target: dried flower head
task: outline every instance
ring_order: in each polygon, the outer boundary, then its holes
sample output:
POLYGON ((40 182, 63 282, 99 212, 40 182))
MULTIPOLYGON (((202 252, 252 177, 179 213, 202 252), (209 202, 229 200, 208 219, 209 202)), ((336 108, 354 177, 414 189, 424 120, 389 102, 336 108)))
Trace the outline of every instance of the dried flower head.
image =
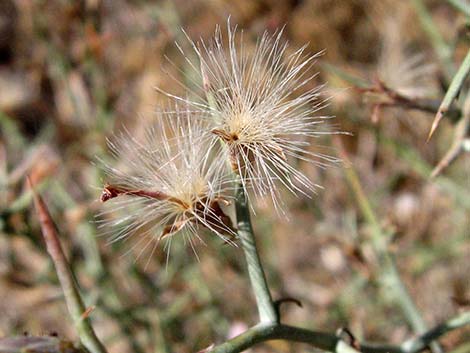
POLYGON ((163 92, 169 96, 186 102, 206 112, 211 118, 211 132, 224 143, 227 155, 233 170, 240 176, 246 190, 252 189, 257 196, 271 195, 276 206, 279 200, 279 191, 276 186, 278 181, 294 193, 299 192, 309 194, 316 188, 315 184, 289 162, 292 157, 322 165, 333 159, 318 153, 310 151, 308 137, 322 135, 317 125, 324 121, 324 117, 314 116, 325 102, 319 99, 319 87, 312 87, 315 75, 310 72, 317 56, 305 54, 305 47, 289 53, 287 44, 281 41, 282 30, 272 35, 265 33, 251 51, 243 43, 243 31, 238 37, 236 28, 231 28, 229 23, 227 45, 225 45, 221 30, 217 27, 214 39, 208 45, 203 41, 191 43, 200 63, 196 64, 187 59, 190 65, 200 76, 199 99, 190 100, 163 92))
POLYGON ((174 112, 166 112, 158 113, 158 121, 146 130, 145 136, 140 142, 127 131, 108 144, 119 166, 104 165, 107 181, 100 200, 112 206, 104 213, 104 224, 112 234, 114 240, 122 239, 137 233, 142 241, 147 241, 147 245, 166 237, 181 234, 192 243, 193 235, 200 239, 198 227, 206 228, 228 241, 234 233, 230 219, 223 211, 221 203, 228 204, 227 199, 223 197, 224 192, 230 189, 230 179, 216 163, 212 163, 210 143, 215 143, 207 139, 207 128, 203 125, 204 121, 194 117, 195 113, 178 109, 174 112))
POLYGON ((428 56, 421 53, 414 53, 410 51, 404 38, 408 37, 402 30, 407 27, 395 16, 388 16, 383 25, 382 47, 378 64, 378 74, 381 81, 388 87, 405 96, 413 98, 428 98, 434 96, 437 91, 437 83, 435 78, 436 66, 430 62, 428 56))

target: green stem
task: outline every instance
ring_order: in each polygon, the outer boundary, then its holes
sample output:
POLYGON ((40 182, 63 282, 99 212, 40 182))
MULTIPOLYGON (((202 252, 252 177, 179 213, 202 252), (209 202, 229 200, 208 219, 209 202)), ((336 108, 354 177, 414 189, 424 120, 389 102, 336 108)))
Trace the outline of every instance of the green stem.
POLYGON ((209 352, 212 353, 235 353, 240 352, 262 342, 277 339, 283 339, 291 341, 302 342, 310 344, 315 347, 329 351, 333 351, 338 341, 338 337, 333 334, 311 331, 299 328, 278 324, 270 324, 266 325, 259 325, 255 326, 238 336, 216 347, 209 352))
MULTIPOLYGON (((370 240, 374 250, 378 257, 380 266, 378 270, 378 274, 380 282, 384 289, 389 290, 407 320, 413 329, 414 332, 419 333, 426 331, 427 327, 425 322, 415 304, 410 294, 402 281, 393 257, 388 250, 388 240, 389 236, 384 232, 359 180, 359 178, 351 164, 345 152, 341 150, 342 158, 350 165, 345 170, 347 180, 354 194, 359 207, 366 221, 371 227, 371 236, 370 240)), ((431 346, 434 353, 443 352, 437 343, 432 343, 431 346)))
POLYGON ((470 49, 467 54, 454 77, 453 77, 451 82, 440 106, 438 110, 431 129, 429 137, 434 132, 443 116, 448 113, 449 110, 452 103, 457 97, 465 81, 468 77, 470 72, 470 49))
MULTIPOLYGON (((209 353, 237 353, 247 349, 259 343, 271 340, 283 339, 289 341, 300 342, 305 343, 325 351, 333 352, 337 352, 342 342, 345 347, 346 344, 339 335, 328 333, 309 330, 281 324, 262 324, 252 327, 240 335, 224 343, 213 348, 209 353)), ((424 351, 429 345, 433 341, 451 331, 470 324, 470 312, 466 312, 439 325, 419 336, 406 341, 400 345, 394 345, 379 343, 361 343, 355 342, 361 353, 416 353, 424 351)))
POLYGON ((412 353, 417 352, 424 349, 429 345, 431 341, 451 331, 470 324, 470 312, 465 312, 443 323, 438 325, 430 330, 417 337, 404 342, 401 346, 404 352, 412 353))
POLYGON ((259 256, 255 240, 250 217, 249 203, 242 184, 239 182, 236 195, 236 210, 238 229, 238 235, 241 241, 247 264, 249 276, 252 288, 254 292, 258 309, 260 322, 263 323, 277 323, 279 320, 278 315, 275 309, 266 279, 265 274, 259 256))

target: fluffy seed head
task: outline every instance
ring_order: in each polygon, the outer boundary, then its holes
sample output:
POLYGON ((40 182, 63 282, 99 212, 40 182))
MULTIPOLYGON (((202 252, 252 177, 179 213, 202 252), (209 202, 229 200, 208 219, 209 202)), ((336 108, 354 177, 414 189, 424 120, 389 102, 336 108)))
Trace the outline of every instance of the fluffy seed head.
POLYGON ((171 97, 184 101, 206 112, 210 117, 211 130, 214 136, 223 142, 233 170, 240 175, 245 188, 254 190, 257 196, 271 195, 276 205, 279 200, 279 192, 276 185, 280 182, 293 192, 310 194, 317 186, 289 162, 292 157, 323 165, 333 159, 310 151, 308 138, 321 135, 318 125, 324 121, 324 117, 318 117, 314 114, 320 109, 324 102, 319 99, 319 87, 312 87, 314 76, 310 71, 317 56, 305 54, 305 46, 291 53, 287 44, 281 42, 282 30, 272 35, 265 32, 251 51, 243 43, 243 31, 238 36, 236 28, 231 28, 229 23, 225 45, 221 29, 217 28, 214 39, 208 43, 201 41, 197 43, 191 42, 199 61, 198 65, 187 58, 189 64, 200 76, 199 99, 189 100, 166 93, 171 97))
POLYGON ((223 211, 221 204, 229 202, 222 196, 224 192, 230 189, 230 180, 221 167, 212 162, 211 155, 213 141, 207 140, 207 129, 204 125, 204 120, 194 117, 197 113, 177 109, 176 111, 159 113, 157 122, 147 128, 144 139, 136 139, 127 130, 108 144, 116 160, 116 165, 104 164, 107 180, 100 200, 110 206, 102 215, 104 225, 116 240, 136 234, 148 245, 163 238, 181 234, 191 242, 194 236, 201 240, 198 231, 201 226, 217 234, 228 242, 234 233, 230 219, 223 211))

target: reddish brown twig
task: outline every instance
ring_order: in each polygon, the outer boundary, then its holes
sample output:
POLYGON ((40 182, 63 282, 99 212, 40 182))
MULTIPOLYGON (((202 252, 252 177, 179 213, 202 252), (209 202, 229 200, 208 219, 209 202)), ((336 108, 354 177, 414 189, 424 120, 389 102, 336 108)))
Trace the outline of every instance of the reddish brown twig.
POLYGON ((221 207, 220 203, 227 205, 229 202, 225 199, 219 197, 209 201, 206 196, 196 200, 191 204, 178 198, 171 196, 159 191, 140 190, 135 190, 127 189, 123 187, 106 184, 103 189, 100 199, 103 203, 116 197, 125 195, 141 197, 153 199, 161 201, 165 200, 178 205, 187 210, 192 209, 199 218, 195 217, 179 220, 170 220, 164 228, 158 239, 162 239, 177 232, 183 228, 188 221, 209 228, 204 223, 210 225, 210 229, 226 236, 233 238, 235 231, 229 216, 227 216, 221 207), (205 222, 201 222, 200 219, 204 219, 205 222))
POLYGON ((28 177, 28 184, 33 191, 34 203, 47 249, 47 250, 53 261, 64 295, 68 310, 72 318, 82 343, 91 353, 106 353, 106 349, 98 339, 92 327, 88 317, 88 311, 83 302, 78 289, 71 269, 64 253, 62 249, 57 230, 46 205, 39 194, 35 190, 28 177))
MULTIPOLYGON (((430 113, 434 113, 439 108, 440 102, 436 100, 405 96, 389 87, 382 81, 380 79, 376 79, 374 85, 366 88, 356 87, 359 92, 370 95, 369 99, 373 100, 373 105, 372 120, 375 124, 378 120, 380 111, 385 107, 399 107, 412 110, 418 110, 430 113)), ((454 107, 450 107, 447 113, 451 118, 452 120, 456 120, 460 115, 460 111, 454 107)))

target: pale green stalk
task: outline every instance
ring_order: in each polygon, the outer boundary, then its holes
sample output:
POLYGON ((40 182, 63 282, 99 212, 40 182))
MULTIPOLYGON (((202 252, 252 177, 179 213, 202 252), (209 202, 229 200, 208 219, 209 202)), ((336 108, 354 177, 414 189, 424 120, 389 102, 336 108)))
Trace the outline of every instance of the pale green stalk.
POLYGON ((242 184, 239 180, 236 196, 236 211, 238 230, 238 235, 241 241, 247 265, 251 285, 255 296, 259 314, 260 323, 277 323, 279 320, 278 315, 274 306, 265 275, 260 259, 256 244, 251 222, 249 205, 247 196, 245 192, 242 184))
POLYGON ((470 49, 452 80, 441 104, 438 110, 430 131, 428 139, 429 139, 437 127, 440 121, 443 117, 449 110, 452 103, 457 97, 465 81, 468 77, 470 73, 470 49))
MULTIPOLYGON (((209 350, 210 353, 236 353, 241 352, 257 344, 265 341, 282 339, 288 341, 301 342, 328 352, 339 352, 354 351, 351 346, 346 344, 339 335, 328 333, 309 330, 281 324, 265 324, 255 326, 238 336, 228 341, 209 350)), ((466 312, 439 325, 417 337, 406 341, 400 345, 393 345, 381 343, 366 343, 354 342, 361 353, 416 353, 421 352, 427 349, 431 342, 451 331, 470 324, 470 312, 466 312)))
MULTIPOLYGON (((349 165, 345 170, 347 180, 354 194, 359 207, 366 221, 371 227, 371 243, 376 254, 379 260, 378 276, 383 287, 390 291, 394 300, 399 306, 403 314, 413 329, 417 333, 421 333, 427 330, 426 324, 407 289, 403 283, 396 267, 395 260, 388 250, 387 243, 389 236, 384 232, 364 191, 357 175, 344 151, 341 151, 342 157, 349 165)), ((438 344, 433 342, 431 345, 434 353, 443 352, 438 344)))

